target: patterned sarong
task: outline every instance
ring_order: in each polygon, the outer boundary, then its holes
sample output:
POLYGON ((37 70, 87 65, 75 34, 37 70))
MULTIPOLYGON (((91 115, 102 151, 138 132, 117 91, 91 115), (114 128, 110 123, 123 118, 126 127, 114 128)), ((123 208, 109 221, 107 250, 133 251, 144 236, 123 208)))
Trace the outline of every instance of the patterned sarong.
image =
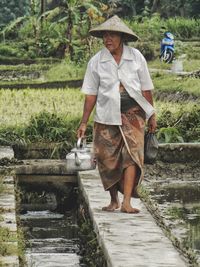
MULTIPOLYGON (((145 113, 139 105, 133 103, 133 106, 128 108, 128 110, 122 110, 122 126, 100 124, 100 123, 95 122, 94 127, 94 144, 95 154, 101 179, 105 190, 109 190, 113 185, 123 183, 123 174, 125 169, 131 165, 136 164, 137 168, 137 178, 134 185, 137 185, 143 178, 144 147, 145 113)), ((118 186, 120 192, 122 187, 118 186)), ((132 196, 134 196, 134 192, 132 192, 132 196)))

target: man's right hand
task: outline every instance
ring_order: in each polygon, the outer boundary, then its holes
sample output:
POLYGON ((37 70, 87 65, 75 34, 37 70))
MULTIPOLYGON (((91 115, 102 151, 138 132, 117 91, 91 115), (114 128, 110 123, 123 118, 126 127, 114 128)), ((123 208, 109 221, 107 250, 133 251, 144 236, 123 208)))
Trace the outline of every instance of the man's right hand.
POLYGON ((82 122, 77 130, 77 138, 84 138, 85 137, 85 133, 87 128, 87 123, 84 123, 82 122))

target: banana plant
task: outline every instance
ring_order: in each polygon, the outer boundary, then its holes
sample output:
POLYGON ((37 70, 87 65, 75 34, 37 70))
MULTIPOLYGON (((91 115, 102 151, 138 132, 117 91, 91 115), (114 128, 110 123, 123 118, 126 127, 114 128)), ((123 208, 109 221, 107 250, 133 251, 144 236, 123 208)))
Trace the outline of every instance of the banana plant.
POLYGON ((52 26, 55 24, 66 24, 65 37, 66 42, 63 48, 63 56, 69 53, 71 59, 73 59, 74 51, 74 41, 73 34, 78 33, 80 39, 82 33, 82 29, 86 27, 89 29, 93 21, 104 18, 102 16, 103 7, 105 11, 105 5, 101 4, 97 1, 87 0, 63 0, 59 6, 51 10, 44 13, 44 15, 48 21, 52 21, 52 26))

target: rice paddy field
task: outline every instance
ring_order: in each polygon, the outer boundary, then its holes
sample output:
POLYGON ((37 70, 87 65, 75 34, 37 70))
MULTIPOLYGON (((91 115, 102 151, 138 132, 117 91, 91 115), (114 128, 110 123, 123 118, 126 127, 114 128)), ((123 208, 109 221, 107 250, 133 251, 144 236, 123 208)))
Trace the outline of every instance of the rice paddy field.
MULTIPOLYGON (((72 131, 75 132, 82 114, 84 99, 84 95, 80 92, 80 88, 56 88, 52 89, 48 88, 32 89, 28 88, 24 89, 20 89, 20 82, 22 85, 24 81, 28 83, 30 80, 26 80, 26 70, 29 72, 39 71, 40 77, 31 81, 36 84, 40 81, 50 82, 65 81, 75 79, 82 79, 87 65, 79 66, 68 61, 63 61, 49 66, 40 64, 29 66, 22 65, 14 66, 0 66, 0 132, 5 131, 9 128, 13 129, 27 126, 33 117, 46 112, 57 116, 61 118, 65 118, 65 123, 73 121, 73 127, 72 131), (9 83, 16 84, 18 89, 9 89, 9 83), (6 75, 8 72, 8 81, 1 80, 1 75, 6 75), (13 76, 16 79, 18 71, 21 75, 23 69, 23 76, 19 76, 19 80, 12 80, 13 76), (1 89, 1 85, 8 83, 7 89, 1 89)), ((184 48, 181 53, 186 53, 183 58, 183 70, 186 74, 186 76, 179 75, 175 73, 169 72, 172 68, 172 64, 166 64, 161 62, 158 58, 147 63, 149 67, 155 88, 154 92, 155 98, 155 104, 159 128, 165 128, 169 127, 172 129, 177 128, 181 135, 185 135, 186 130, 190 132, 186 134, 186 141, 200 141, 200 85, 199 76, 187 75, 187 73, 200 72, 200 60, 198 55, 200 51, 199 43, 190 44, 195 48, 193 54, 185 43, 184 48)))
MULTIPOLYGON (((18 90, 0 89, 0 114, 3 114, 0 118, 0 123, 1 127, 14 126, 19 126, 25 124, 27 124, 31 117, 32 116, 44 111, 61 115, 67 116, 70 118, 77 117, 81 117, 82 112, 83 108, 84 96, 78 88, 68 88, 64 89, 26 89, 18 90)), ((196 102, 178 103, 158 101, 155 101, 155 105, 158 117, 159 118, 164 110, 168 110, 175 114, 184 108, 185 111, 190 111, 196 104, 196 102)))
POLYGON ((26 89, 18 90, 0 89, 0 114, 3 114, 0 118, 0 123, 1 127, 14 126, 19 126, 25 124, 27 124, 31 117, 41 112, 48 112, 68 116, 69 118, 81 116, 81 114, 83 107, 83 101, 84 97, 78 89, 69 88, 67 89, 26 89))

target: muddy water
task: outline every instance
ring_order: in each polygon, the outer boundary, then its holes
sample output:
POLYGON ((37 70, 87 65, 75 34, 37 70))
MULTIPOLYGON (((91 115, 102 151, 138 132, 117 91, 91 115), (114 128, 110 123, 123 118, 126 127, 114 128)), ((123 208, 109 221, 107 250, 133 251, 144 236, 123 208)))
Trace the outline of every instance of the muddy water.
POLYGON ((20 216, 23 227, 27 241, 26 254, 27 265, 32 267, 33 266, 39 266, 43 267, 50 266, 54 267, 59 266, 68 266, 73 267, 84 266, 80 264, 79 249, 78 228, 75 222, 73 217, 70 213, 66 214, 56 213, 48 211, 26 211, 28 212, 20 216))
POLYGON ((194 181, 189 183, 184 181, 176 182, 171 182, 169 183, 155 183, 151 192, 151 196, 156 202, 161 215, 164 219, 165 223, 169 228, 175 237, 179 239, 183 247, 192 249, 195 252, 197 260, 200 264, 200 181, 194 181))
POLYGON ((86 266, 81 263, 81 258, 79 255, 79 247, 80 241, 78 235, 78 227, 74 199, 69 197, 71 196, 70 191, 67 200, 71 203, 66 210, 60 207, 58 201, 62 199, 61 192, 58 192, 59 196, 54 193, 57 191, 45 191, 45 188, 40 185, 37 190, 37 185, 31 185, 32 191, 30 189, 30 185, 23 184, 21 187, 21 207, 20 222, 26 241, 26 249, 25 253, 27 265, 29 267, 63 267, 61 266, 70 267, 75 267, 86 266))

